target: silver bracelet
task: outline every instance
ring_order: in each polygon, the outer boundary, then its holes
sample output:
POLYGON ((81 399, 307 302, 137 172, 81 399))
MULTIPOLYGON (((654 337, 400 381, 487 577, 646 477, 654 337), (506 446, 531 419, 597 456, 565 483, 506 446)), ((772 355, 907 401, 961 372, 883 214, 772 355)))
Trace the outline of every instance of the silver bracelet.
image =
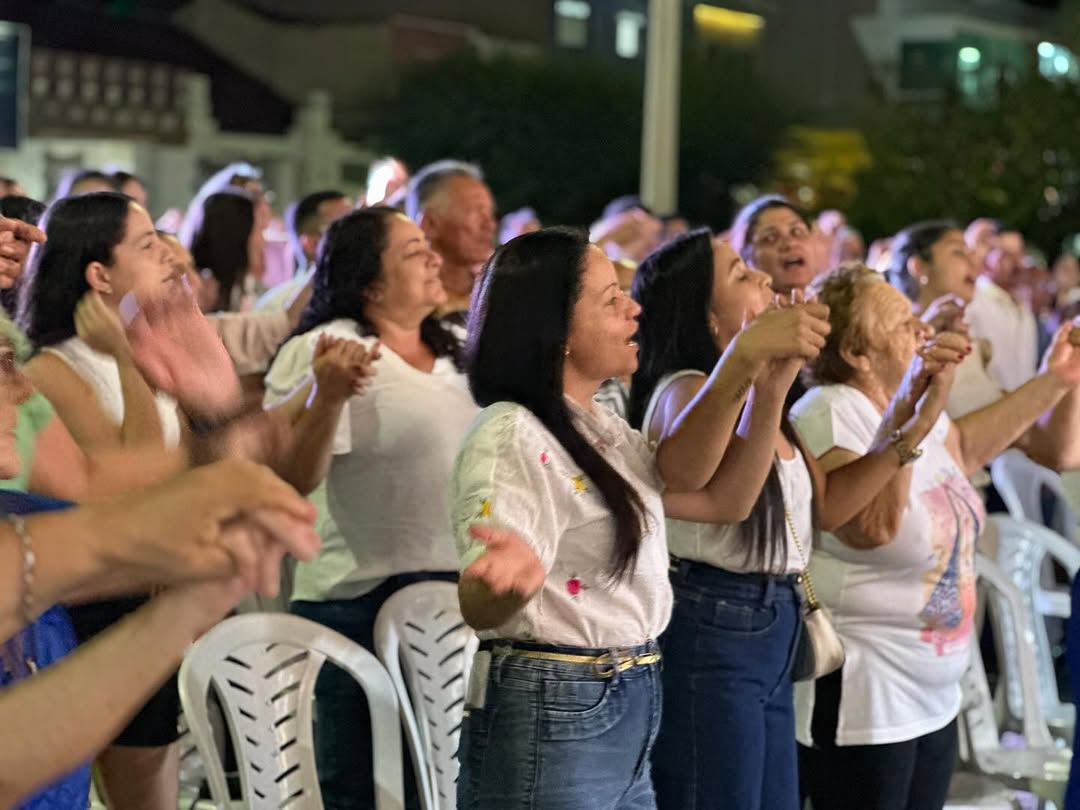
POLYGON ((36 561, 32 539, 25 522, 20 515, 12 514, 7 517, 19 539, 21 547, 23 564, 22 586, 19 610, 24 625, 31 625, 35 619, 34 610, 33 590, 36 561))

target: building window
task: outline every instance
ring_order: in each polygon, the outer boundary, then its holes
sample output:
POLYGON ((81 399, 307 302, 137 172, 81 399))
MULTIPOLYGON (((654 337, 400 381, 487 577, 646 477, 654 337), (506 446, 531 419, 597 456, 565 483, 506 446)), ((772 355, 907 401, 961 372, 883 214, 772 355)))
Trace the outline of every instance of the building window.
POLYGON ((588 46, 588 37, 589 19, 591 15, 591 4, 583 0, 556 0, 554 5, 555 11, 555 41, 558 46, 568 48, 582 49, 588 46))
POLYGON ((615 14, 615 50, 617 55, 623 58, 634 59, 641 54, 641 35, 646 23, 646 18, 644 14, 634 11, 620 11, 615 14))

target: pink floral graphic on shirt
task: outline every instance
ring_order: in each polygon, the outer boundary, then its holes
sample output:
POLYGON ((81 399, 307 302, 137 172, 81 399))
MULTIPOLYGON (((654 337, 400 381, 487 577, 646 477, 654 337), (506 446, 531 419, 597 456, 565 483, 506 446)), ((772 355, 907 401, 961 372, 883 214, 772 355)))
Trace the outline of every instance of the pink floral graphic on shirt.
POLYGON ((918 614, 924 625, 921 635, 922 640, 933 645, 938 656, 949 654, 966 643, 971 631, 976 602, 974 559, 974 544, 981 530, 983 511, 977 495, 966 480, 954 477, 921 494, 919 501, 930 517, 930 544, 935 557, 935 564, 925 575, 927 593, 925 605, 918 614))
POLYGON ((584 586, 580 578, 573 576, 567 580, 566 585, 567 591, 572 597, 576 597, 581 593, 584 588, 584 586))

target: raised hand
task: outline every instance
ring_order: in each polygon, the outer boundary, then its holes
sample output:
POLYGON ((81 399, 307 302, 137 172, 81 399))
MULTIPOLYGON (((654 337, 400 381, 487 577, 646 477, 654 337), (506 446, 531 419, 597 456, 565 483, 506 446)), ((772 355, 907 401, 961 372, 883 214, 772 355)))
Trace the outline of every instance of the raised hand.
POLYGON ((525 541, 512 532, 489 526, 474 525, 470 529, 470 535, 486 545, 486 551, 461 574, 463 579, 470 578, 482 581, 492 594, 499 596, 512 594, 526 601, 534 596, 542 586, 546 577, 546 573, 541 562, 532 549, 525 541))
POLYGON ((949 294, 936 299, 926 308, 921 317, 922 321, 933 328, 935 333, 946 332, 954 332, 965 336, 969 335, 969 327, 964 318, 966 310, 966 305, 962 299, 955 295, 949 294))
POLYGON ((77 335, 93 349, 119 360, 129 359, 131 355, 131 348, 122 322, 118 314, 107 305, 96 290, 90 290, 85 294, 76 307, 74 319, 77 335))
POLYGON ((30 248, 33 243, 43 243, 46 239, 44 232, 34 226, 19 220, 0 217, 0 289, 8 289, 14 286, 22 274, 30 248))
POLYGON ((126 324, 133 357, 141 372, 153 386, 173 397, 189 415, 210 419, 219 419, 233 415, 242 404, 241 386, 230 358, 216 331, 200 310, 188 284, 184 282, 169 287, 159 295, 139 300, 130 295, 121 300, 120 313, 126 324))
POLYGON ((894 398, 919 415, 930 425, 935 421, 944 407, 954 378, 956 366, 974 349, 965 335, 949 332, 945 332, 936 335, 917 350, 894 398))
POLYGON ((320 335, 314 354, 313 369, 318 392, 336 401, 343 401, 355 394, 362 393, 370 383, 376 372, 375 362, 381 357, 380 344, 376 343, 369 350, 360 342, 343 338, 335 338, 325 334, 320 335))
POLYGON ((1053 340, 1044 357, 1042 365, 1042 370, 1049 373, 1062 384, 1070 387, 1080 384, 1080 324, 1075 320, 1061 325, 1055 334, 1053 340))
POLYGON ((782 305, 778 302, 744 326, 735 339, 736 349, 753 362, 761 364, 780 359, 799 358, 802 362, 815 359, 824 346, 831 329, 828 319, 829 311, 827 306, 813 301, 782 305))

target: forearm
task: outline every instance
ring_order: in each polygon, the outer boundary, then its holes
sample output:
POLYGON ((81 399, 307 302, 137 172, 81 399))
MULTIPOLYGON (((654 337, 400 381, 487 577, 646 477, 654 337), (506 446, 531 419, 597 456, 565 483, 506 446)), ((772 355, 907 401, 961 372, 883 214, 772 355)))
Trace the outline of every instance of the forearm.
POLYGON ((60 469, 43 459, 32 468, 30 490, 58 498, 78 502, 94 501, 133 491, 170 479, 190 466, 190 458, 185 448, 164 448, 156 446, 120 447, 93 448, 72 459, 72 465, 60 469))
POLYGON ((726 511, 724 523, 736 523, 746 519, 752 511, 775 459, 777 435, 784 402, 784 395, 753 386, 736 432, 718 468, 704 490, 726 511))
POLYGON ((713 370, 706 384, 675 419, 671 429, 659 444, 656 457, 658 469, 669 489, 674 492, 686 492, 704 488, 714 475, 727 449, 759 366, 734 350, 736 343, 732 342, 713 370))
POLYGON ((187 646, 195 639, 195 633, 181 612, 157 601, 129 616, 57 664, 0 693, 0 725, 23 732, 7 734, 0 739, 0 804, 7 806, 90 759, 107 746, 139 708, 178 665, 187 646))
POLYGON ((489 630, 503 625, 525 606, 528 601, 515 593, 495 595, 482 580, 466 577, 460 580, 458 587, 460 608, 466 623, 475 630, 489 630))
MULTIPOLYGON (((104 561, 95 551, 106 528, 91 509, 79 508, 64 512, 35 514, 24 519, 35 556, 33 583, 29 595, 32 610, 38 615, 55 604, 66 601, 107 574, 104 561)), ((23 583, 24 561, 21 542, 12 525, 5 521, 0 523, 0 567, 5 581, 0 589, 0 642, 8 639, 24 626, 23 615, 24 588, 23 583)))
POLYGON ((160 446, 165 439, 154 393, 130 357, 117 360, 124 411, 124 417, 121 427, 121 439, 125 446, 141 445, 155 443, 160 446))
POLYGON ((1027 451, 1031 458, 1037 462, 1058 471, 1080 469, 1080 387, 1073 387, 1059 402, 1048 411, 1044 412, 1029 432, 1027 451))
MULTIPOLYGON (((1067 392, 1066 388, 1048 373, 1043 373, 1011 393, 1006 395, 991 405, 962 417, 955 423, 960 436, 960 443, 965 473, 970 474, 983 467, 1022 436, 1041 415, 1059 403, 1067 392)), ((1077 429, 1070 425, 1069 433, 1074 434, 1077 429)))
POLYGON ((821 529, 835 532, 850 545, 863 548, 884 545, 892 542, 898 530, 910 496, 911 466, 901 466, 901 455, 893 437, 898 433, 903 442, 915 450, 928 436, 937 420, 936 412, 925 416, 917 413, 901 423, 900 418, 910 412, 898 395, 890 404, 866 453, 858 457, 827 459, 815 496, 817 519, 821 529))
POLYGON ((292 423, 290 449, 280 454, 278 462, 272 466, 279 475, 303 494, 311 493, 327 476, 332 458, 333 441, 345 402, 341 400, 331 401, 321 395, 316 387, 309 395, 310 402, 292 423))

